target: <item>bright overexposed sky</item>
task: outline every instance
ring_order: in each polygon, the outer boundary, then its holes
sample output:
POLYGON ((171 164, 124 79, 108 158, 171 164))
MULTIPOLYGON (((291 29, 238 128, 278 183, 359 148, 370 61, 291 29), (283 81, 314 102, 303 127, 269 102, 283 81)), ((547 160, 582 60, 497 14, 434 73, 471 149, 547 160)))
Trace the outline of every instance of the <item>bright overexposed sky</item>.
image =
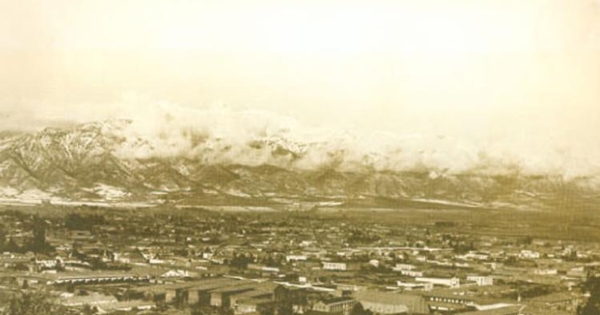
POLYGON ((143 111, 144 102, 139 100, 168 102, 194 108, 203 108, 215 103, 224 103, 233 108, 261 109, 292 117, 310 125, 372 130, 377 129, 403 134, 442 134, 490 142, 500 138, 526 143, 542 138, 562 143, 579 142, 589 146, 600 142, 600 2, 596 0, 463 0, 331 1, 243 0, 197 1, 120 0, 86 1, 0 0, 0 123, 10 128, 38 127, 49 120, 58 121, 101 119, 122 113, 122 107, 130 107, 127 112, 143 111))

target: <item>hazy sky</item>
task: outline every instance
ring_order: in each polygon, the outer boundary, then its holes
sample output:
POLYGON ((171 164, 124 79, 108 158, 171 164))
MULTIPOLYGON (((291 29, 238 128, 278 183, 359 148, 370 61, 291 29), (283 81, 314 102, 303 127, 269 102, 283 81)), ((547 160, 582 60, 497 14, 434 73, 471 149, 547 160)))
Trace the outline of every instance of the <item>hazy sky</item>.
POLYGON ((403 134, 440 134, 494 141, 497 137, 525 142, 547 137, 563 143, 573 141, 588 145, 600 144, 600 2, 596 0, 538 0, 300 1, 273 0, 163 1, 139 0, 68 1, 0 0, 0 123, 9 128, 28 128, 46 124, 45 120, 95 120, 124 113, 143 112, 144 106, 158 100, 202 109, 215 103, 224 103, 233 108, 266 109, 317 126, 386 130, 403 134))

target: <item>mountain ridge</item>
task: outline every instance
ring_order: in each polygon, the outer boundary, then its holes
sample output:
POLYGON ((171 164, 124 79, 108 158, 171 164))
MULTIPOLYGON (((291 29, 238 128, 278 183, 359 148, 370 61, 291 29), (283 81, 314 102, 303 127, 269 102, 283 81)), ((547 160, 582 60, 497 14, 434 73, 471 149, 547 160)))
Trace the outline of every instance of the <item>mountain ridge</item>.
MULTIPOLYGON (((196 149, 196 155, 185 154, 168 156, 137 157, 123 153, 153 146, 151 139, 132 136, 125 131, 131 122, 116 120, 84 124, 68 129, 48 128, 36 133, 1 133, 0 138, 0 198, 18 200, 23 198, 47 200, 126 202, 145 201, 158 204, 168 202, 202 205, 216 202, 227 204, 230 199, 236 204, 264 202, 280 204, 283 208, 310 200, 330 201, 334 200, 351 205, 379 207, 429 207, 448 206, 520 209, 524 208, 566 211, 595 209, 600 196, 600 180, 594 176, 566 177, 560 174, 522 174, 516 166, 513 171, 502 174, 478 172, 451 173, 423 166, 404 171, 378 170, 369 167, 369 155, 364 155, 365 167, 349 170, 336 167, 343 163, 345 150, 337 147, 326 153, 332 156, 331 161, 312 169, 295 168, 292 162, 311 154, 315 144, 298 143, 281 137, 265 136, 246 143, 223 144, 224 140, 206 136, 193 140, 200 144, 212 141, 218 145, 204 145, 210 156, 248 152, 260 157, 259 163, 246 164, 226 159, 221 162, 212 161, 196 149), (270 164, 271 156, 281 164, 277 165, 270 164)), ((326 146, 322 141, 317 146, 326 146)))

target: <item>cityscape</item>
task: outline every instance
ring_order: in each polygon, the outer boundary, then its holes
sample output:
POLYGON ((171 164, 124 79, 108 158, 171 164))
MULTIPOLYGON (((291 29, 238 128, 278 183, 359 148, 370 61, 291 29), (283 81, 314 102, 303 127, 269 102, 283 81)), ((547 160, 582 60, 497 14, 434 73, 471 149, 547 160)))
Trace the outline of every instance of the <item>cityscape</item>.
POLYGON ((101 0, 0 0, 0 315, 600 315, 600 0, 101 0))
MULTIPOLYGON (((383 314, 575 314, 585 306, 590 297, 599 267, 600 245, 586 240, 563 240, 554 235, 538 236, 526 234, 527 228, 511 234, 485 233, 478 223, 464 220, 469 214, 449 210, 438 220, 430 221, 431 212, 414 210, 417 214, 408 216, 388 214, 383 221, 368 213, 327 209, 283 212, 247 212, 242 206, 215 210, 201 208, 176 209, 165 206, 140 209, 123 209, 92 206, 62 206, 45 203, 40 205, 4 206, 1 213, 2 223, 1 287, 3 303, 31 300, 27 307, 39 307, 44 313, 71 314, 331 314, 339 315, 383 314)), ((488 228, 512 223, 487 224, 488 228)))

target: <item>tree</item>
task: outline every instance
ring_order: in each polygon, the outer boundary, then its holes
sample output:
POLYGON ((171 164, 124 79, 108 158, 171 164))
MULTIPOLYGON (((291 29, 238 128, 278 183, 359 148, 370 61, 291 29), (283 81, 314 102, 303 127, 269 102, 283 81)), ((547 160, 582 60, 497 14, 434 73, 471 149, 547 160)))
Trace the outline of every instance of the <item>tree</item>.
POLYGON ((275 311, 275 306, 273 303, 269 303, 267 304, 263 304, 257 305, 257 313, 259 313, 261 315, 274 315, 275 311))
POLYGON ((93 315, 97 313, 97 311, 96 307, 93 307, 87 304, 83 307, 82 311, 82 315, 93 315))
POLYGON ((7 230, 4 224, 0 223, 0 250, 3 251, 4 251, 4 247, 6 242, 7 235, 5 231, 7 230))
POLYGON ((46 222, 36 216, 34 220, 33 233, 34 237, 30 249, 35 252, 43 252, 47 249, 48 245, 46 242, 46 222))
POLYGON ((288 303, 284 303, 286 304, 281 304, 276 307, 275 312, 276 310, 276 315, 293 315, 294 313, 293 309, 293 305, 288 303))
POLYGON ((20 253, 24 252, 22 248, 18 245, 16 241, 11 237, 9 241, 4 247, 4 251, 6 251, 14 253, 20 253))
POLYGON ((73 213, 66 216, 65 221, 65 227, 70 230, 77 230, 82 231, 86 230, 92 232, 95 225, 101 225, 107 223, 103 215, 82 215, 75 213, 73 213))
POLYGON ((369 310, 365 310, 362 304, 360 303, 356 303, 353 308, 350 314, 351 315, 372 315, 372 312, 369 310))
POLYGON ((589 290, 590 294, 589 298, 584 306, 578 309, 578 315, 595 315, 600 314, 600 278, 596 277, 592 277, 594 278, 589 278, 586 282, 584 286, 586 290, 589 290))
POLYGON ((313 292, 311 292, 306 295, 303 305, 304 303, 307 308, 307 310, 312 311, 314 307, 315 304, 319 301, 320 297, 319 295, 313 292))
POLYGON ((0 311, 0 315, 36 315, 40 314, 59 315, 67 314, 67 310, 62 306, 56 303, 50 295, 46 291, 38 290, 32 291, 22 291, 14 295, 9 299, 7 307, 0 311))

